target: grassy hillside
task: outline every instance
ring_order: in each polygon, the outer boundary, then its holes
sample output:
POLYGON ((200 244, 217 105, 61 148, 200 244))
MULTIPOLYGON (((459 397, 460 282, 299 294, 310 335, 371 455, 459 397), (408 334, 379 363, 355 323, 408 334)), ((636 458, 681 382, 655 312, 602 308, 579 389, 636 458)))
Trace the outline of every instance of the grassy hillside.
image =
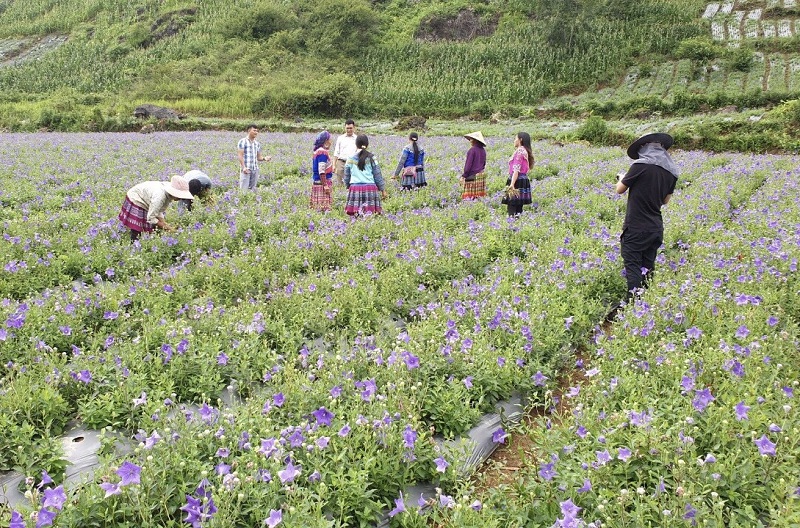
POLYGON ((0 4, 0 39, 68 35, 68 42, 37 60, 0 68, 0 87, 7 102, 39 100, 60 95, 77 100, 88 95, 121 107, 146 99, 167 102, 189 114, 213 116, 338 114, 354 112, 459 114, 488 111, 507 105, 533 105, 546 96, 614 80, 641 55, 664 55, 682 40, 707 32, 700 17, 705 3, 695 0, 678 0, 673 2, 610 0, 604 2, 504 1, 317 0, 304 3, 296 0, 208 0, 201 2, 166 0, 6 0, 0 4))
POLYGON ((592 114, 611 119, 687 115, 733 105, 740 108, 773 107, 800 94, 799 11, 794 0, 729 0, 719 3, 687 0, 405 0, 0 0, 0 126, 11 129, 115 129, 129 127, 133 107, 145 102, 167 105, 193 117, 258 118, 425 115, 443 117, 470 116, 483 119, 493 115, 539 117, 546 115, 581 117, 592 114))

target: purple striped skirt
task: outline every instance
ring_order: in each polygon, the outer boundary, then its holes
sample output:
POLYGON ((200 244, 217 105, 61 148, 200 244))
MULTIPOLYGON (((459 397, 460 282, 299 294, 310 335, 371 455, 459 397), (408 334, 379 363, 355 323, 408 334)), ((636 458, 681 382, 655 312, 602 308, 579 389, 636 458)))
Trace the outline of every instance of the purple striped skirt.
POLYGON ((126 196, 118 217, 122 224, 126 227, 134 231, 143 232, 149 232, 153 231, 153 225, 147 221, 147 210, 135 204, 126 196))
POLYGON ((375 184, 351 184, 348 193, 345 211, 348 215, 377 214, 382 214, 381 199, 381 193, 375 184))

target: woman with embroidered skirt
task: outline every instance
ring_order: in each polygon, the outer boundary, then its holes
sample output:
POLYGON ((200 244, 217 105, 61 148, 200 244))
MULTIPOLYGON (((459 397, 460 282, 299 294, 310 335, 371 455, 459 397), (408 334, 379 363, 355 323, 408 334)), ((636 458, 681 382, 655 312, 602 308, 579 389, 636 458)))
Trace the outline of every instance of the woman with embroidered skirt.
POLYGON ((472 200, 486 196, 485 186, 486 174, 485 176, 486 153, 485 148, 486 142, 481 132, 477 131, 463 136, 470 141, 471 146, 467 153, 464 171, 461 177, 464 181, 462 196, 462 200, 472 200))
POLYGON ((118 217, 122 224, 129 229, 131 242, 136 241, 142 232, 151 232, 157 227, 169 231, 175 229, 164 221, 164 217, 166 209, 172 201, 183 200, 192 200, 193 196, 190 191, 189 184, 182 176, 174 175, 170 182, 148 181, 140 183, 128 190, 118 217))
POLYGON ((506 182, 507 188, 501 203, 506 204, 509 216, 515 216, 521 213, 524 205, 532 204, 531 187, 528 173, 534 164, 534 157, 532 153, 530 134, 520 131, 515 137, 514 144, 516 150, 509 161, 509 176, 506 182))
POLYGON ((401 185, 403 190, 410 190, 413 188, 423 187, 427 185, 424 168, 424 161, 425 151, 418 146, 419 135, 413 131, 409 136, 410 143, 403 150, 397 167, 394 174, 395 179, 401 177, 401 185))
POLYGON ((347 160, 344 171, 344 182, 348 190, 348 194, 345 211, 349 215, 354 216, 368 214, 382 214, 382 207, 381 200, 386 198, 384 179, 372 154, 367 149, 369 141, 366 135, 361 134, 356 137, 357 154, 347 160))
POLYGON ((330 160, 329 151, 331 143, 331 134, 327 131, 323 131, 316 137, 313 148, 314 152, 312 162, 312 186, 310 204, 312 208, 323 212, 331 209, 332 201, 332 185, 333 165, 330 160))

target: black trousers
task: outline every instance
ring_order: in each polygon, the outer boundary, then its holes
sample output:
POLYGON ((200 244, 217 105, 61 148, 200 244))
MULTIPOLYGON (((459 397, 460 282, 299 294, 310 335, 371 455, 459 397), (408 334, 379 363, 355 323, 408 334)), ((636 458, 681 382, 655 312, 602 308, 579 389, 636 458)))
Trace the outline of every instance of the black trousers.
POLYGON ((663 232, 632 232, 627 228, 621 236, 621 253, 624 263, 626 274, 627 288, 629 295, 632 290, 647 286, 652 276, 658 249, 663 244, 663 232), (642 267, 648 270, 647 277, 643 280, 642 267))

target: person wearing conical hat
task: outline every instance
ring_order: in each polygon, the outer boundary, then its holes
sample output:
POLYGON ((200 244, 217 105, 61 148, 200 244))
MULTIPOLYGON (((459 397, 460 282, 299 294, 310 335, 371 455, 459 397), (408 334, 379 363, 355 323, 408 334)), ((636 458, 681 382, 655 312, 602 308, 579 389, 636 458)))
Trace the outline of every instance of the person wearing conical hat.
POLYGON ((620 173, 615 189, 618 194, 628 193, 627 208, 621 236, 621 253, 624 263, 627 286, 626 303, 642 288, 652 283, 657 252, 663 242, 664 229, 661 208, 669 202, 675 189, 679 173, 677 166, 667 151, 675 142, 670 135, 663 133, 653 133, 641 137, 632 143, 626 153, 634 161, 627 173, 620 173))
POLYGON ((172 231, 173 227, 165 222, 164 217, 166 209, 172 201, 193 199, 188 182, 182 176, 174 175, 169 182, 153 181, 146 181, 138 184, 128 190, 118 217, 122 224, 129 229, 131 242, 137 241, 142 232, 150 232, 157 228, 172 231))
POLYGON ((486 196, 485 185, 486 177, 485 173, 486 157, 486 152, 485 150, 486 142, 481 132, 477 131, 463 136, 470 141, 471 146, 467 153, 464 170, 461 176, 463 182, 462 200, 471 200, 486 196))

